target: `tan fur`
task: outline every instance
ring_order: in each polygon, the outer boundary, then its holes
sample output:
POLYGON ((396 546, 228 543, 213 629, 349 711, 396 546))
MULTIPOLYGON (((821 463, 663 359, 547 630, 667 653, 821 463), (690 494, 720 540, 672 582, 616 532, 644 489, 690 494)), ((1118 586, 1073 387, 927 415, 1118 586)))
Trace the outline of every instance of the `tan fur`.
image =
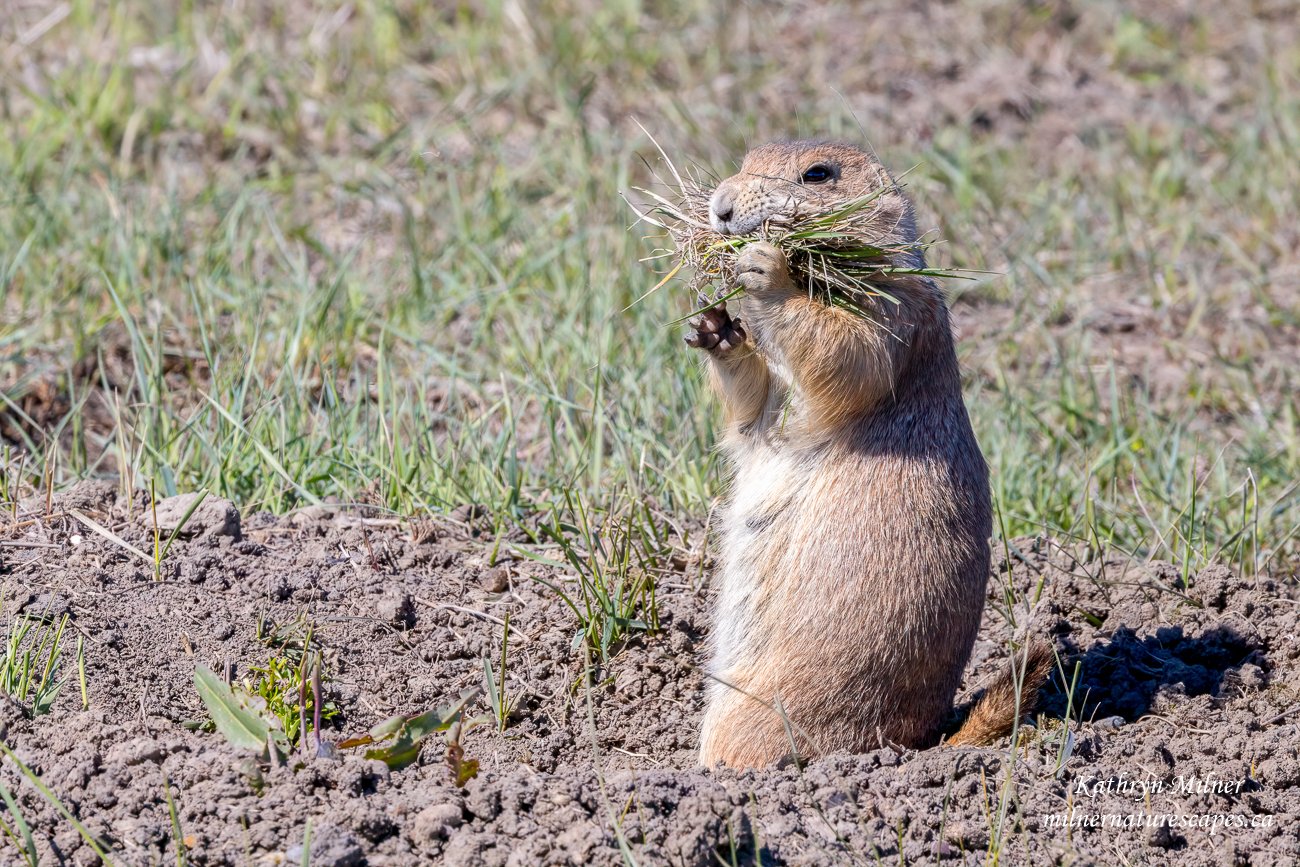
MULTIPOLYGON (((769 764, 796 750, 803 757, 837 751, 861 752, 887 744, 916 747, 936 742, 980 623, 988 571, 991 512, 986 468, 965 410, 946 304, 938 286, 922 276, 896 279, 887 289, 902 304, 881 303, 868 319, 812 300, 793 283, 782 253, 768 243, 753 243, 741 255, 743 343, 708 350, 710 380, 725 406, 727 421, 721 445, 735 473, 723 518, 709 695, 701 739, 700 762, 745 767, 769 764)), ((752 231, 769 217, 816 211, 831 202, 886 187, 880 206, 880 232, 901 245, 917 240, 912 208, 875 157, 847 145, 799 142, 759 147, 747 156, 738 175, 721 182, 713 197, 715 229, 739 234, 752 231), (835 164, 838 178, 818 186, 800 184, 800 176, 813 163, 835 164)), ((899 254, 898 264, 921 265, 920 253, 899 254)))
POLYGON ((974 706, 961 727, 947 742, 950 746, 984 745, 1009 734, 1018 718, 1035 710, 1039 692, 1050 674, 1055 655, 1050 644, 1040 640, 1032 642, 1026 650, 1013 652, 1009 669, 989 686, 974 706))

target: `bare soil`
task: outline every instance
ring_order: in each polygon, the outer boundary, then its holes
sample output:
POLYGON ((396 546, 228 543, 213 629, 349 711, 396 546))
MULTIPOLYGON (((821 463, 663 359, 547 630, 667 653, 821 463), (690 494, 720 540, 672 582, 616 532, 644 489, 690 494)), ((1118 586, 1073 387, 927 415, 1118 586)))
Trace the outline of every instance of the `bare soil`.
MULTIPOLYGON (((1005 863, 1295 864, 1300 855, 1300 612, 1293 586, 1209 567, 1185 582, 1175 566, 1100 556, 1040 539, 1018 539, 997 554, 989 607, 967 677, 968 692, 1005 665, 1009 636, 1027 631, 1052 638, 1063 659, 1034 725, 1022 728, 1011 769, 1009 741, 983 749, 883 750, 743 773, 696 768, 693 753, 702 700, 701 664, 708 627, 707 571, 688 555, 659 583, 660 631, 631 640, 608 664, 586 668, 571 611, 538 579, 567 580, 548 566, 506 554, 493 566, 471 515, 417 528, 355 510, 314 508, 291 516, 247 515, 235 533, 218 509, 186 529, 211 531, 176 542, 157 581, 151 567, 65 514, 74 508, 145 551, 153 542, 142 501, 125 503, 104 483, 86 483, 60 496, 0 533, 4 614, 67 612, 85 643, 90 709, 84 711, 74 675, 49 714, 35 718, 10 699, 0 704, 1 735, 124 865, 177 863, 165 792, 171 788, 190 865, 298 864, 309 821, 313 865, 346 865, 675 864, 985 863, 995 851, 1005 863), (306 618, 325 653, 326 697, 341 711, 324 733, 335 744, 394 714, 424 712, 484 683, 482 657, 498 655, 505 612, 511 616, 508 689, 520 705, 503 734, 488 724, 469 731, 462 745, 482 769, 463 789, 454 786, 439 736, 428 740, 417 764, 395 772, 351 749, 329 758, 295 755, 279 767, 230 746, 221 734, 192 727, 206 715, 191 681, 197 663, 240 675, 275 652, 257 634, 306 618), (1069 806, 1079 814, 1230 816, 1247 828, 1052 828, 1047 817, 1069 806), (1184 793, 1180 786, 1189 779, 1225 781, 1230 792, 1184 793), (1164 784, 1145 798, 1122 781, 1164 784), (1062 685, 1080 668, 1071 701, 1062 685)), ((0 772, 52 863, 93 864, 97 858, 68 822, 5 760, 0 772)))

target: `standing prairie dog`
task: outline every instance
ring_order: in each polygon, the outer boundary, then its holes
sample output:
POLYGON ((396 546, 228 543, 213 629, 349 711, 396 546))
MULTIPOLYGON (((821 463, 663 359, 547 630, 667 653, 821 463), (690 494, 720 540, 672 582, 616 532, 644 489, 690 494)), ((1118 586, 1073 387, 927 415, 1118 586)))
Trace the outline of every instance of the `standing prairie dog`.
MULTIPOLYGON (((899 303, 881 300, 866 317, 813 300, 793 279, 783 253, 768 242, 752 242, 739 254, 738 281, 745 290, 736 319, 719 303, 692 323, 686 342, 706 353, 710 380, 726 411, 722 447, 734 473, 723 515, 711 666, 700 753, 703 765, 762 766, 789 755, 865 751, 889 744, 918 748, 936 741, 969 656, 981 617, 990 562, 991 506, 986 466, 967 416, 945 298, 932 279, 916 275, 890 277, 886 292, 899 303)), ((710 202, 712 228, 721 234, 752 234, 770 219, 819 212, 844 201, 885 189, 876 200, 881 246, 912 246, 918 239, 912 207, 875 156, 848 145, 809 142, 767 144, 748 153, 738 174, 719 183, 710 202)), ((1016 716, 1015 695, 993 689, 953 741, 972 743, 1000 730, 1016 716)), ((896 266, 923 267, 922 253, 913 246, 895 256, 896 266)), ((1039 652, 1031 666, 1046 668, 1039 652)))

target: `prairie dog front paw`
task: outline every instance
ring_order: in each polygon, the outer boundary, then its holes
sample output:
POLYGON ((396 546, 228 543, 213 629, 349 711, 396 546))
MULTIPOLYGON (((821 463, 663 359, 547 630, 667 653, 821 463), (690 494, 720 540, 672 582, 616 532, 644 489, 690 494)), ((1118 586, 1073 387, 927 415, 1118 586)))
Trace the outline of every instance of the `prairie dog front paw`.
POLYGON ((685 342, 693 348, 705 349, 716 354, 726 354, 741 346, 745 341, 747 336, 740 319, 731 317, 723 302, 713 307, 703 311, 698 319, 690 323, 691 331, 685 336, 685 342))
POLYGON ((783 252, 769 242, 757 241, 746 246, 739 255, 736 268, 737 281, 752 296, 761 301, 779 299, 798 291, 790 272, 786 257, 783 252))

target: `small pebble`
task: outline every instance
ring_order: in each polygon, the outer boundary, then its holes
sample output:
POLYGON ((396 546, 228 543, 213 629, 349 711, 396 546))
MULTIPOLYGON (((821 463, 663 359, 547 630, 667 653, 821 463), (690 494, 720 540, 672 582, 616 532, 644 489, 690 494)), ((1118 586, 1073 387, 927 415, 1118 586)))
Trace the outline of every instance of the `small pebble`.
POLYGON ((411 628, 416 623, 415 610, 412 598, 409 594, 397 594, 381 597, 376 604, 376 616, 384 622, 403 630, 411 628))
POLYGON ((486 592, 499 593, 506 591, 509 586, 509 570, 503 566, 497 566, 483 572, 480 577, 480 585, 486 592))
POLYGON ((203 498, 187 518, 186 514, 201 495, 195 493, 189 493, 167 498, 158 502, 153 509, 140 519, 151 526, 156 513, 157 528, 161 533, 169 535, 174 532, 183 537, 208 536, 228 536, 236 539, 240 538, 240 514, 231 501, 209 495, 203 498))
POLYGON ((427 806, 415 817, 412 836, 415 841, 424 843, 446 839, 450 832, 461 825, 464 820, 462 808, 452 802, 427 806))

